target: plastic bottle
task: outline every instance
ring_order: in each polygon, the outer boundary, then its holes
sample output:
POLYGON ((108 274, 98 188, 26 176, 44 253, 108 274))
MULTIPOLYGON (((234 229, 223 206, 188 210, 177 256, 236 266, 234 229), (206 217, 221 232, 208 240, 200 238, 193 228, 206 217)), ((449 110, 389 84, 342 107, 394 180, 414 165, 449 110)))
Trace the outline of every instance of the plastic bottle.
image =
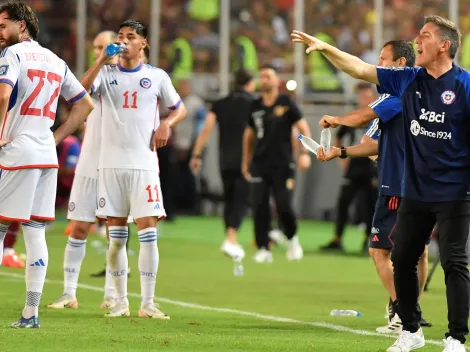
POLYGON ((306 148, 316 155, 320 146, 319 144, 312 139, 301 134, 297 137, 300 141, 305 147, 306 148))
POLYGON ((353 310, 332 310, 330 314, 332 316, 353 316, 360 317, 361 315, 361 313, 353 310))
POLYGON ((112 56, 116 54, 124 52, 126 49, 126 45, 124 44, 110 43, 112 44, 108 44, 106 48, 106 52, 107 56, 112 56))
POLYGON ((324 128, 321 133, 320 145, 321 145, 325 153, 325 154, 329 152, 331 145, 331 132, 330 128, 324 128))
POLYGON ((244 275, 244 269, 242 263, 242 261, 237 258, 233 260, 234 264, 234 276, 239 277, 244 275))

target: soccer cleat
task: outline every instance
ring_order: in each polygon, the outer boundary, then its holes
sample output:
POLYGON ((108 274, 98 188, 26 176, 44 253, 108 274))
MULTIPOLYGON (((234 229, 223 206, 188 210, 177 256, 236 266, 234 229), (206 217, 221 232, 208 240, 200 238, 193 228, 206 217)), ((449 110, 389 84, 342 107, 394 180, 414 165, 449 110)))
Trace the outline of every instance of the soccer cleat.
POLYGON ((109 297, 105 297, 102 302, 100 306, 101 309, 113 309, 116 305, 117 303, 115 298, 109 297))
POLYGON ((22 316, 19 320, 11 324, 11 327, 14 328, 40 328, 40 325, 39 318, 35 316, 32 317, 27 319, 22 316))
POLYGON ((222 245, 220 249, 223 253, 229 256, 234 259, 242 260, 244 258, 245 254, 244 250, 243 249, 240 244, 235 244, 227 240, 225 240, 222 245))
POLYGON ((168 320, 170 319, 170 316, 162 312, 158 309, 156 304, 152 303, 140 308, 139 313, 138 312, 139 317, 144 317, 157 319, 168 320))
POLYGON ((282 231, 278 229, 274 229, 270 231, 269 230, 268 236, 272 241, 278 245, 282 246, 286 246, 288 242, 287 239, 282 231))
POLYGON ((341 242, 331 241, 331 242, 325 245, 320 248, 323 251, 344 251, 344 249, 341 242))
POLYGON ((463 344, 458 340, 454 339, 454 338, 450 336, 446 338, 448 339, 444 339, 445 348, 444 348, 443 352, 465 352, 466 350, 464 344, 463 344))
POLYGON ((398 315, 399 314, 395 314, 390 321, 388 325, 381 327, 379 327, 375 330, 379 333, 386 334, 393 334, 398 333, 402 331, 402 324, 401 320, 398 315))
POLYGON ((296 234, 293 238, 288 241, 288 248, 286 254, 287 259, 291 261, 299 260, 302 259, 303 255, 303 249, 300 243, 297 235, 296 234))
POLYGON ((120 304, 116 304, 111 310, 111 311, 105 314, 105 317, 115 317, 130 316, 129 306, 125 303, 118 303, 120 304))
POLYGON ((48 305, 47 304, 47 308, 56 309, 63 309, 68 308, 75 309, 79 308, 77 299, 68 294, 63 294, 59 299, 52 303, 48 305))
POLYGON ((432 327, 432 323, 430 323, 423 318, 421 318, 420 326, 423 327, 432 327))
POLYGON ((271 252, 264 248, 260 248, 254 257, 253 260, 258 263, 269 263, 273 262, 273 257, 271 252))
POLYGON ((2 266, 7 267, 13 268, 22 269, 25 267, 25 263, 21 259, 15 252, 14 254, 6 255, 3 256, 2 261, 2 266))
POLYGON ((398 338, 392 346, 387 349, 387 352, 407 352, 418 349, 425 346, 425 342, 424 335, 421 328, 417 332, 413 333, 402 329, 398 338))

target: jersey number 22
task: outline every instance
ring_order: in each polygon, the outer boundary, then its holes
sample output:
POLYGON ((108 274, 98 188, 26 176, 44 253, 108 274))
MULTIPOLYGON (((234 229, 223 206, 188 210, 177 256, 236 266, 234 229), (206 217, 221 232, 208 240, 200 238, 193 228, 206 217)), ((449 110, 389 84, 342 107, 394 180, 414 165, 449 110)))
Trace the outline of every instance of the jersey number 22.
POLYGON ((28 78, 34 83, 35 78, 39 78, 37 85, 34 88, 30 95, 21 106, 20 111, 20 115, 39 116, 47 117, 54 121, 56 113, 51 110, 51 106, 58 97, 59 95, 63 77, 53 72, 48 72, 41 70, 33 69, 29 69, 27 73, 28 78), (48 101, 43 108, 32 108, 31 106, 40 93, 50 93, 52 91, 48 101), (48 87, 44 88, 46 78, 49 83, 48 87), (54 81, 57 85, 53 91, 51 90, 54 85, 54 81))

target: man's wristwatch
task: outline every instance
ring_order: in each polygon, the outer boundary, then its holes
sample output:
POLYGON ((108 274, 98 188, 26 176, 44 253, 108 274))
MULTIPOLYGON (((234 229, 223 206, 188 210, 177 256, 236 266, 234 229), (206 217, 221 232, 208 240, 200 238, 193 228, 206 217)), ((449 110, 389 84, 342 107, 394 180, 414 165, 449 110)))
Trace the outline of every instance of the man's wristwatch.
POLYGON ((199 155, 192 155, 192 158, 197 159, 201 159, 203 158, 199 155))
POLYGON ((346 148, 342 146, 341 147, 340 151, 341 150, 340 158, 343 159, 347 158, 346 148))

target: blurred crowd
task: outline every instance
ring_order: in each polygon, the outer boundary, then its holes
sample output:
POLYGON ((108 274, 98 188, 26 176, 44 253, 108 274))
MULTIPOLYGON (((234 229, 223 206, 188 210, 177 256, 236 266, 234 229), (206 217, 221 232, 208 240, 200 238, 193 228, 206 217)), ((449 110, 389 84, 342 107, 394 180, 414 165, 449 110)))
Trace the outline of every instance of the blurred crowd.
MULTIPOLYGON (((219 70, 219 29, 220 5, 219 0, 161 0, 159 67, 170 73, 176 87, 187 105, 191 107, 187 122, 176 130, 167 149, 163 151, 162 159, 167 161, 168 180, 189 186, 174 188, 182 194, 167 195, 165 199, 175 199, 174 208, 190 208, 194 206, 195 182, 191 177, 187 164, 192 144, 203 122, 207 107, 199 90, 192 91, 200 85, 193 80, 199 75, 215 75, 219 70)), ((294 72, 293 45, 290 40, 290 33, 295 25, 295 0, 231 0, 230 5, 230 71, 243 67, 256 73, 262 64, 270 63, 282 73, 288 76, 294 72)), ((374 28, 376 17, 373 0, 304 0, 305 30, 371 63, 377 62, 377 54, 373 50, 374 28)), ((73 70, 76 66, 77 34, 76 0, 25 0, 37 13, 40 23, 39 41, 63 58, 73 70)), ((125 19, 132 18, 150 24, 151 0, 87 0, 86 51, 88 68, 93 62, 92 45, 94 36, 104 30, 116 30, 125 19)), ((448 16, 449 0, 384 0, 383 27, 385 41, 397 38, 413 41, 426 15, 433 14, 448 16)), ((317 52, 305 58, 306 89, 312 92, 321 91, 342 92, 344 84, 338 77, 336 71, 317 52)), ((70 178, 79 153, 80 143, 84 131, 78 131, 76 136, 59 146, 62 163, 63 194, 66 199, 66 190, 71 184, 70 178)), ((464 34, 459 63, 465 68, 470 69, 470 0, 459 0, 459 24, 464 34)), ((57 116, 57 124, 67 116, 66 108, 62 103, 57 116)), ((59 196, 59 206, 66 204, 66 200, 59 196)))

